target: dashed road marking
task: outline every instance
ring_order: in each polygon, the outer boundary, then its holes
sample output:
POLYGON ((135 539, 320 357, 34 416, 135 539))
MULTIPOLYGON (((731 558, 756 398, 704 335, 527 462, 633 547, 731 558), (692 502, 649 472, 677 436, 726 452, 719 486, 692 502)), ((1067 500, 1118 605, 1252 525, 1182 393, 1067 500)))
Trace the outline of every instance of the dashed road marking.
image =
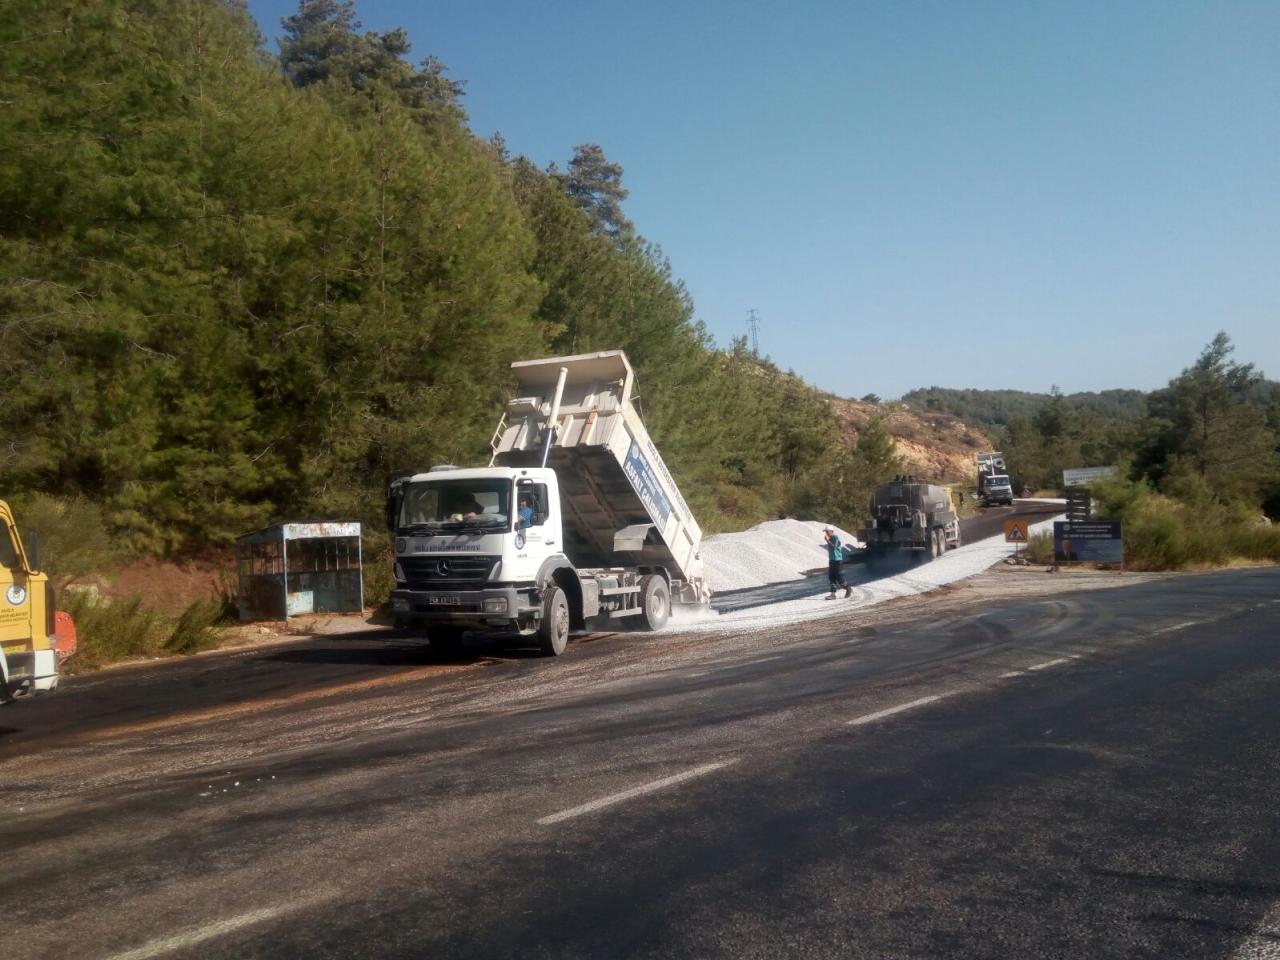
POLYGON ((1031 672, 1047 669, 1056 666, 1067 663, 1080 658, 1074 655, 1042 662, 1019 670, 1011 671, 1002 674, 999 676, 1003 679, 1021 676, 1031 672))
POLYGON ((311 900, 282 906, 260 909, 155 940, 131 950, 111 955, 107 960, 144 960, 189 947, 296 910, 315 902, 311 900))
POLYGON ((1189 621, 1162 628, 1154 632, 1158 635, 1174 632, 1196 625, 1197 621, 1189 621))
POLYGON ((729 760, 706 764, 690 769, 675 775, 657 780, 617 793, 538 819, 537 824, 546 826, 599 810, 618 803, 661 790, 728 767, 738 762, 737 758, 729 760))
POLYGON ((845 722, 851 726, 858 726, 867 724, 922 706, 938 701, 944 698, 947 694, 939 694, 925 697, 859 717, 845 722))

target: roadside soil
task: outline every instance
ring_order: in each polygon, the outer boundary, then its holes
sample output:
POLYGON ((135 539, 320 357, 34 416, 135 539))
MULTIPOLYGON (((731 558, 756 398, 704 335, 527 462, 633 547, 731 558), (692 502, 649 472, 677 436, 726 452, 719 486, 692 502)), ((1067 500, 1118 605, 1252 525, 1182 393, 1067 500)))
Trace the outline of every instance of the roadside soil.
POLYGON ((112 599, 127 600, 135 596, 140 597, 144 606, 170 616, 178 616, 195 600, 218 597, 226 591, 234 574, 234 563, 232 557, 176 562, 153 560, 140 560, 121 567, 109 576, 94 577, 81 586, 93 585, 103 595, 112 599))

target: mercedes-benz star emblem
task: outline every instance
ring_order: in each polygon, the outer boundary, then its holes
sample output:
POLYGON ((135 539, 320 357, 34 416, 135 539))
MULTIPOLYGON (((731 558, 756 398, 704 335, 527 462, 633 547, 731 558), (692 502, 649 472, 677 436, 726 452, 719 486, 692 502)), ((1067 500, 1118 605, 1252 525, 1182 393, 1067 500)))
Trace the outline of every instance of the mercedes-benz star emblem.
POLYGON ((451 566, 448 560, 442 559, 437 562, 437 573, 442 576, 447 576, 451 570, 451 566))

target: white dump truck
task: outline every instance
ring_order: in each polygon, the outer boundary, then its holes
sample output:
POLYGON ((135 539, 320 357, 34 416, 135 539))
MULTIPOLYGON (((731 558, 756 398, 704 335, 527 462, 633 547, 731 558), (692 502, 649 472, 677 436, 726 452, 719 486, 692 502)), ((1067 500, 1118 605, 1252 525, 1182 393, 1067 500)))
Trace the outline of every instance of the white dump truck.
POLYGON ((977 492, 980 503, 984 506, 999 505, 1013 505, 1013 488, 1002 453, 994 451, 977 454, 975 458, 977 467, 977 492))
POLYGON ((447 651, 457 649, 466 630, 497 631, 535 639, 546 655, 563 653, 570 631, 597 622, 628 620, 653 630, 666 623, 673 603, 704 605, 710 601, 700 554, 701 531, 650 438, 633 403, 634 373, 623 351, 608 352, 512 363, 518 389, 495 430, 489 466, 474 469, 444 465, 392 482, 387 496, 387 521, 394 534, 395 581, 390 608, 400 624, 424 626, 432 645, 447 651))

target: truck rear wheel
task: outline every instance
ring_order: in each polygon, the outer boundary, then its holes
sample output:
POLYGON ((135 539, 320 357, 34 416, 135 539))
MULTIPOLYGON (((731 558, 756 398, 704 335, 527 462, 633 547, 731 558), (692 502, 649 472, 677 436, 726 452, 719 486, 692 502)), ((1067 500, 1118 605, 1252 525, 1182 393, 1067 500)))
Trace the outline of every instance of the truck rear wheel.
POLYGON ((542 615, 537 631, 539 646, 543 654, 549 656, 558 656, 566 650, 570 624, 568 604, 563 589, 553 584, 544 588, 542 615))
POLYGON ((651 574, 643 577, 640 581, 639 598, 643 612, 642 617, 646 630, 655 631, 662 628, 668 621, 671 607, 669 589, 664 578, 659 575, 651 574))

